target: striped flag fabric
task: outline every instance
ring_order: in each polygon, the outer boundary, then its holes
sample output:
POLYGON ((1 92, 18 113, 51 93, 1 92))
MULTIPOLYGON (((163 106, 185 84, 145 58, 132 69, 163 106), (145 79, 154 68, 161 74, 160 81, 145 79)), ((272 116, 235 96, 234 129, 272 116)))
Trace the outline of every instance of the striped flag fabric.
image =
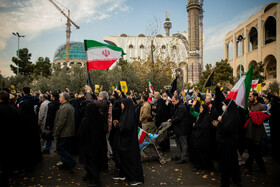
POLYGON ((247 109, 248 101, 248 99, 250 92, 252 82, 253 74, 253 66, 251 66, 248 71, 244 74, 234 86, 231 90, 226 99, 231 99, 235 101, 235 103, 244 109, 247 109))
POLYGON ((253 80, 252 81, 251 88, 256 88, 260 78, 258 78, 253 80))
POLYGON ((150 81, 148 81, 148 84, 150 92, 153 93, 153 87, 150 81))
POLYGON ((122 55, 125 55, 122 48, 102 43, 92 40, 84 40, 84 44, 86 53, 87 63, 87 72, 88 72, 92 69, 98 70, 103 69, 107 69, 111 67, 118 59, 122 57, 122 55))
POLYGON ((145 132, 147 131, 145 131, 139 127, 138 127, 137 131, 138 135, 138 141, 140 146, 142 144, 147 133, 145 132))

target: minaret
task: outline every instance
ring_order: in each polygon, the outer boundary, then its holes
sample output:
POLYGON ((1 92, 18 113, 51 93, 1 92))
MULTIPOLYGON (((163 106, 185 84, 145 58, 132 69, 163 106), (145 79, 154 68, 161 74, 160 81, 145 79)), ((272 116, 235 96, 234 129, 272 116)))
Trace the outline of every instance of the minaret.
POLYGON ((199 22, 201 11, 201 6, 199 2, 199 0, 188 0, 187 10, 188 14, 188 37, 189 47, 188 74, 188 82, 196 83, 199 82, 200 73, 201 69, 199 61, 200 59, 200 45, 199 26, 199 22))
POLYGON ((166 32, 166 36, 170 36, 170 29, 172 28, 172 24, 169 17, 169 12, 167 9, 166 14, 166 19, 164 23, 164 28, 166 32))

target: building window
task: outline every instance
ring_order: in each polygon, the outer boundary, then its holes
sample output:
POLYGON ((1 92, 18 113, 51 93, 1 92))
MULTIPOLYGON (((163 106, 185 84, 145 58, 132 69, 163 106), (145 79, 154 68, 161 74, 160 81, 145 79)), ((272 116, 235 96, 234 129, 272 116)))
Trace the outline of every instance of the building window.
POLYGON ((144 49, 144 45, 140 45, 140 49, 144 49))
POLYGON ((129 49, 133 49, 133 45, 131 43, 129 46, 129 49))
POLYGON ((174 51, 175 49, 176 51, 177 47, 175 45, 172 47, 174 51))
POLYGON ((162 49, 166 49, 166 46, 164 45, 163 44, 162 49))

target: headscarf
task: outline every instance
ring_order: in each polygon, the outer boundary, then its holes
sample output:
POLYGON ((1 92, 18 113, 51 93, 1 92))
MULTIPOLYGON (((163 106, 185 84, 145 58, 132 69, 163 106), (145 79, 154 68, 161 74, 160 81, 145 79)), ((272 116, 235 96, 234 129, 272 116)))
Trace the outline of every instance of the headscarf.
POLYGON ((135 112, 134 106, 132 100, 128 98, 121 101, 121 103, 125 106, 122 112, 122 116, 121 114, 120 120, 118 125, 121 133, 127 133, 131 131, 133 125, 136 125, 135 112))
POLYGON ((202 104, 204 105, 200 105, 203 107, 203 111, 204 112, 200 113, 198 120, 197 118, 197 124, 202 123, 200 122, 204 119, 205 115, 207 117, 209 115, 209 111, 208 106, 207 104, 202 104))
POLYGON ((222 122, 231 118, 234 118, 235 114, 239 113, 238 112, 237 106, 234 101, 231 101, 231 99, 227 99, 224 101, 223 102, 227 107, 226 111, 222 119, 222 122))

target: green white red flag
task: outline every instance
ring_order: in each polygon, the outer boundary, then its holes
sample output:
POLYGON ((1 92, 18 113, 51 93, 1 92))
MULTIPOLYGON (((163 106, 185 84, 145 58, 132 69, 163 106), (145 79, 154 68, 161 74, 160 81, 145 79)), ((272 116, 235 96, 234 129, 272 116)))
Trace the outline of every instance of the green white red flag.
POLYGON ((138 134, 138 141, 140 146, 144 140, 145 137, 147 133, 145 132, 147 131, 145 131, 139 127, 138 128, 137 130, 138 134))
POLYGON ((153 93, 153 87, 150 81, 148 81, 148 84, 150 92, 153 93))
POLYGON ((259 78, 252 80, 251 88, 253 88, 257 87, 257 85, 259 81, 260 78, 259 78))
POLYGON ((84 40, 84 44, 86 53, 87 63, 87 72, 88 72, 92 69, 100 70, 101 69, 107 69, 111 67, 118 59, 122 57, 122 55, 125 55, 122 48, 102 43, 92 40, 84 40))
POLYGON ((253 74, 253 66, 251 66, 249 70, 244 74, 234 86, 231 90, 229 94, 226 99, 232 99, 234 100, 236 104, 245 109, 247 109, 248 101, 248 99, 250 92, 252 82, 253 74))

